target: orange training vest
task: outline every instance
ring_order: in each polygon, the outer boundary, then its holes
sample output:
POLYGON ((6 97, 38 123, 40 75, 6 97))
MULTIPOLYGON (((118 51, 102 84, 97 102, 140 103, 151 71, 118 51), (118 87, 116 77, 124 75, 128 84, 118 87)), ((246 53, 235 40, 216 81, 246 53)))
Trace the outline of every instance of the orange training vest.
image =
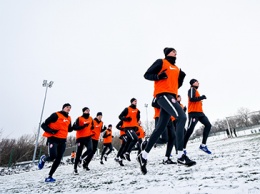
MULTIPOLYGON (((202 101, 191 102, 189 97, 188 106, 188 113, 193 112, 203 112, 202 105, 202 101)), ((200 96, 199 92, 195 89, 196 93, 195 91, 195 97, 199 97, 200 96)))
POLYGON ((158 74, 158 75, 164 71, 165 71, 168 77, 167 79, 160 80, 154 81, 154 96, 161 93, 168 93, 175 94, 177 97, 178 93, 178 79, 180 70, 179 69, 177 66, 173 65, 165 59, 163 59, 162 69, 161 70, 158 74))
POLYGON ((128 115, 127 113, 126 117, 131 117, 132 120, 130 122, 124 121, 123 120, 122 128, 129 127, 134 127, 138 126, 137 115, 137 114, 139 110, 137 109, 138 108, 134 109, 129 106, 128 109, 128 115))
POLYGON ((71 158, 75 158, 76 156, 76 152, 72 152, 71 154, 71 158))
POLYGON ((94 135, 93 134, 92 139, 97 140, 99 140, 101 131, 103 124, 102 120, 99 124, 95 119, 93 120, 94 124, 94 129, 92 131, 94 135))
POLYGON ((157 108, 154 107, 155 114, 154 115, 154 119, 158 118, 160 114, 160 110, 161 109, 157 108))
POLYGON ((120 136, 125 135, 125 131, 124 130, 120 130, 120 136))
POLYGON ((79 122, 79 126, 83 126, 85 124, 89 124, 88 126, 83 128, 83 129, 76 131, 76 139, 80 138, 85 137, 91 136, 93 133, 91 129, 92 124, 92 120, 93 121, 91 116, 90 115, 87 119, 81 116, 79 117, 78 118, 79 122))
POLYGON ((145 133, 142 127, 143 126, 138 126, 138 131, 137 129, 136 133, 139 133, 138 138, 140 139, 145 137, 145 133))
POLYGON ((171 121, 175 121, 176 119, 176 118, 172 116, 170 117, 171 121))
POLYGON ((106 133, 105 131, 106 135, 110 135, 110 136, 103 138, 103 143, 112 143, 112 130, 106 130, 106 133))
POLYGON ((56 122, 52 123, 51 123, 47 126, 50 126, 48 127, 54 130, 58 130, 59 131, 55 134, 52 134, 45 132, 44 131, 43 136, 48 138, 49 137, 55 137, 63 139, 66 139, 68 134, 68 128, 71 123, 71 118, 70 116, 66 117, 62 114, 58 112, 55 113, 58 115, 58 118, 56 122))

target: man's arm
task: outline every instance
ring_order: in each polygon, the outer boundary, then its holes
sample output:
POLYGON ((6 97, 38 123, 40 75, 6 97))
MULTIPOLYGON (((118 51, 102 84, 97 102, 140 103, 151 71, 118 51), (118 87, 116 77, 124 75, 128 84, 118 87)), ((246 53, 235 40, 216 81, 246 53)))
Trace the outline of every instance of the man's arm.
POLYGON ((193 102, 202 101, 200 100, 206 99, 206 96, 204 95, 197 97, 195 97, 196 90, 194 89, 196 88, 191 87, 191 88, 188 92, 188 96, 190 101, 193 102))
POLYGON ((49 127, 48 125, 51 123, 53 123, 57 121, 58 119, 58 115, 55 113, 54 113, 51 115, 45 120, 46 121, 41 124, 41 128, 46 132, 49 133, 54 134, 58 132, 58 130, 54 130, 49 127))
POLYGON ((128 113, 128 108, 125 108, 121 113, 119 116, 119 119, 122 121, 129 121, 129 118, 131 117, 126 117, 128 113))
POLYGON ((146 72, 144 75, 144 78, 148 80, 153 81, 159 80, 159 79, 158 75, 162 68, 163 63, 162 60, 163 59, 159 59, 155 61, 146 72))
POLYGON ((186 75, 185 72, 184 72, 180 69, 178 80, 178 88, 180 88, 183 84, 184 79, 186 75))

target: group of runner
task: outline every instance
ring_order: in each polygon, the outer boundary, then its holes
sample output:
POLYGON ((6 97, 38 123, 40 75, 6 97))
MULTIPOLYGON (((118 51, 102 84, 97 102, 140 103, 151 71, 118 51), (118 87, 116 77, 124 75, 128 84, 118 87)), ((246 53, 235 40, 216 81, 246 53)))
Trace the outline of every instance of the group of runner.
MULTIPOLYGON (((202 100, 206 99, 206 95, 200 95, 198 91, 199 83, 196 79, 190 80, 190 88, 188 92, 189 101, 188 102, 188 115, 189 117, 187 131, 185 131, 186 118, 185 109, 187 108, 181 105, 181 97, 178 93, 178 89, 182 86, 186 74, 181 69, 176 66, 175 62, 177 53, 175 49, 171 48, 164 48, 165 58, 156 60, 144 75, 144 79, 154 81, 154 89, 152 105, 155 110, 155 128, 148 141, 142 141, 145 136, 145 132, 141 126, 140 116, 140 112, 137 107, 137 99, 133 97, 130 101, 130 105, 123 110, 118 117, 120 121, 116 126, 120 131, 121 146, 117 153, 115 160, 120 166, 124 166, 123 161, 125 159, 131 161, 130 155, 133 148, 136 145, 138 149, 138 154, 137 159, 140 165, 142 174, 147 174, 147 163, 148 155, 152 148, 158 143, 167 143, 166 153, 162 163, 167 164, 177 164, 188 166, 192 166, 197 163, 189 158, 186 151, 187 143, 198 121, 205 125, 202 142, 199 148, 206 153, 211 154, 206 144, 211 125, 202 108, 202 100), (176 149, 177 161, 174 163, 170 157, 174 145, 176 149)), ((45 182, 55 182, 53 175, 60 163, 66 147, 66 139, 69 132, 76 131, 77 152, 74 164, 74 174, 78 174, 77 168, 79 163, 83 163, 83 168, 88 171, 90 163, 97 150, 100 135, 103 131, 103 150, 101 156, 100 163, 104 165, 103 158, 105 161, 113 149, 112 144, 112 125, 103 126, 102 113, 99 111, 94 119, 90 116, 90 110, 87 106, 82 109, 82 115, 78 117, 72 125, 69 113, 72 106, 68 103, 63 105, 62 110, 54 113, 43 122, 41 126, 44 131, 43 136, 47 138, 48 156, 42 155, 39 161, 38 168, 42 169, 46 161, 54 161, 49 172, 49 176, 45 180, 45 182), (82 153, 85 146, 87 151, 82 153)))
POLYGON ((98 112, 94 120, 90 115, 90 110, 87 106, 82 109, 82 115, 78 117, 72 126, 71 118, 69 115, 71 108, 71 104, 67 103, 62 106, 62 110, 54 113, 43 122, 41 126, 44 131, 43 136, 47 138, 48 156, 42 155, 39 160, 38 167, 40 169, 42 169, 46 161, 54 161, 49 172, 49 176, 45 180, 45 182, 55 182, 56 180, 52 177, 59 165, 63 156, 66 146, 66 139, 68 135, 68 132, 76 131, 76 144, 77 148, 75 161, 73 165, 74 165, 74 174, 78 174, 77 168, 79 165, 79 163, 83 163, 83 169, 90 170, 88 166, 91 161, 97 150, 99 140, 101 132, 106 131, 107 137, 112 139, 112 126, 110 123, 107 127, 103 125, 102 116, 102 112, 98 112), (82 154, 84 148, 87 150, 82 154), (111 131, 111 133, 108 132, 111 131))

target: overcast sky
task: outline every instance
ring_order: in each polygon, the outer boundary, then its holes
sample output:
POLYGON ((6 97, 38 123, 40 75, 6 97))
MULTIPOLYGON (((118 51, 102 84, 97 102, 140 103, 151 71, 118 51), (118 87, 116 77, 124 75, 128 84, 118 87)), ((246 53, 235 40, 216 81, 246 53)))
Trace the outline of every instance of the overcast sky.
POLYGON ((25 134, 34 134, 38 128, 44 97, 45 89, 42 85, 43 80, 54 81, 53 87, 48 89, 47 99, 43 116, 43 121, 52 113, 60 110, 64 103, 71 103, 72 107, 70 114, 73 121, 82 114, 81 109, 86 106, 90 108, 91 114, 94 118, 97 112, 103 112, 103 120, 106 125, 111 123, 115 126, 118 121, 118 116, 125 107, 129 106, 131 97, 137 98, 142 122, 146 122, 146 110, 143 104, 148 103, 148 118, 152 121, 154 112, 151 104, 153 89, 153 82, 144 79, 143 74, 157 58, 164 58, 163 51, 164 47, 174 47, 178 52, 176 64, 187 74, 183 86, 179 91, 183 98, 182 104, 187 105, 187 94, 190 79, 195 78, 199 80, 200 84, 199 93, 207 96, 203 103, 205 113, 213 124, 215 120, 235 115, 239 108, 244 107, 253 111, 260 110, 259 73, 260 33, 260 0, 220 0, 216 1, 198 0, 166 0, 162 1, 154 0, 131 1, 107 0, 90 1, 86 0, 49 0, 40 1, 34 0, 0 0, 0 36, 1 94, 0 129, 4 129, 2 137, 15 138, 25 134))

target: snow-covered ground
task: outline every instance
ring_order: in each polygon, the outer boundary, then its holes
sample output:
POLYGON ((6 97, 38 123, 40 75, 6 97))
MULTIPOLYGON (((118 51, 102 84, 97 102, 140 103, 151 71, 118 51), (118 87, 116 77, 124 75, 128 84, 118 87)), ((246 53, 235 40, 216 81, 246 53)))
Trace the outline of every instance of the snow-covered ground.
MULTIPOLYGON (((77 193, 148 193, 152 194, 157 193, 165 194, 166 193, 194 193, 199 194, 212 193, 220 194, 224 193, 233 194, 260 193, 260 133, 253 134, 230 139, 218 139, 210 138, 208 142, 208 146, 214 154, 208 156, 198 149, 200 142, 194 141, 188 144, 188 153, 189 157, 197 162, 197 165, 190 167, 186 167, 175 165, 166 165, 160 164, 164 155, 165 150, 165 146, 161 146, 154 149, 149 154, 148 172, 145 176, 141 174, 136 158, 136 152, 131 153, 132 162, 124 161, 125 165, 123 168, 117 164, 111 156, 105 164, 101 165, 97 159, 90 164, 90 171, 84 171, 79 167, 79 175, 72 175, 73 165, 63 165, 58 168, 53 177, 57 180, 55 183, 45 183, 44 179, 47 175, 50 169, 46 167, 42 170, 32 170, 23 173, 3 176, 0 177, 0 193, 66 193, 70 194, 77 193)), ((174 154, 173 159, 177 159, 174 154)))

